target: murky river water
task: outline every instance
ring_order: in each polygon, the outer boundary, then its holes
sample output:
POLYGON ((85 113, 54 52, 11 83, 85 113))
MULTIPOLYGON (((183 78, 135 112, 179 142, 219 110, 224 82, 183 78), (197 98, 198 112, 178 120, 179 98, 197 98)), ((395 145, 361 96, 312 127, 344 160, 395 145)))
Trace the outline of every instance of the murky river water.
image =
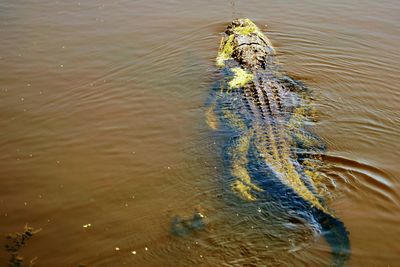
MULTIPOLYGON (((123 0, 49 1, 3 1, 0 5, 0 226, 2 234, 23 230, 24 224, 43 229, 20 251, 26 262, 38 256, 36 266, 77 266, 82 263, 92 266, 248 266, 324 266, 329 264, 329 247, 318 237, 295 248, 291 247, 291 241, 272 237, 268 233, 268 226, 251 220, 255 211, 240 201, 228 204, 219 197, 226 192, 218 181, 222 166, 219 153, 204 120, 204 104, 213 83, 214 62, 221 33, 233 17, 249 17, 264 29, 278 52, 278 59, 289 74, 304 82, 314 91, 319 117, 316 130, 328 145, 325 174, 333 179, 329 204, 345 224, 350 233, 352 253, 348 266, 400 266, 400 171, 398 167, 400 156, 400 51, 400 4, 395 0, 381 1, 134 1, 123 0), (170 234, 170 221, 176 215, 190 217, 197 209, 206 215, 207 229, 182 238, 170 234)), ((6 265, 9 256, 3 249, 0 253, 1 266, 6 265)))

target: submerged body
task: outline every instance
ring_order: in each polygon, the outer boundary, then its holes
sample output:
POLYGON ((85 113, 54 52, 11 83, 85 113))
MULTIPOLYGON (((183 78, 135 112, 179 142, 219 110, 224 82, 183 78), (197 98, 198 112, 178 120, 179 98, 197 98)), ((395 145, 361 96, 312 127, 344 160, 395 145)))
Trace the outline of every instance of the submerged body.
POLYGON ((221 71, 222 77, 218 87, 214 89, 212 100, 207 111, 207 121, 212 129, 224 129, 230 136, 230 141, 225 150, 233 180, 231 187, 243 200, 250 201, 266 198, 291 211, 295 211, 300 219, 310 223, 315 222, 332 248, 334 266, 343 266, 349 255, 350 246, 347 232, 342 222, 336 218, 325 204, 319 192, 321 183, 319 175, 315 170, 318 160, 316 155, 324 146, 320 141, 308 128, 314 117, 307 89, 301 84, 286 76, 281 75, 274 60, 274 50, 269 40, 254 23, 247 19, 236 19, 228 26, 222 39, 216 62, 221 71))

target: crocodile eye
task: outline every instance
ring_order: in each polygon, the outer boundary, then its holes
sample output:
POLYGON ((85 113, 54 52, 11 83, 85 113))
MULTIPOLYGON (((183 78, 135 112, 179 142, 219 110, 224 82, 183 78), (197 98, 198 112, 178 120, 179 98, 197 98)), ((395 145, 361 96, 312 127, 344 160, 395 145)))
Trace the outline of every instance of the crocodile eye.
POLYGON ((232 22, 232 25, 237 26, 241 25, 240 24, 240 22, 236 20, 232 22))

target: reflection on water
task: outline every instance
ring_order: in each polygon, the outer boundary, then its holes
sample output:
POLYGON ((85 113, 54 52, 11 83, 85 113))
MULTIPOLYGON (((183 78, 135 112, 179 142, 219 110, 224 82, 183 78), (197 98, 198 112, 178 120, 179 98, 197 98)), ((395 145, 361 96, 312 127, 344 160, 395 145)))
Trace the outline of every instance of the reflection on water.
MULTIPOLYGON (((328 263, 329 247, 317 237, 308 242, 301 239, 307 229, 298 228, 287 231, 289 226, 250 205, 224 197, 228 191, 218 186, 223 166, 219 160, 218 143, 213 140, 204 121, 204 102, 213 83, 214 62, 221 30, 236 16, 252 18, 259 25, 269 25, 264 28, 278 52, 277 56, 287 72, 306 83, 313 89, 320 117, 316 130, 328 145, 323 172, 328 182, 330 205, 344 222, 351 234, 352 254, 348 266, 394 266, 399 260, 396 236, 400 236, 400 208, 398 159, 400 155, 398 142, 400 129, 398 80, 400 76, 399 33, 399 7, 395 1, 352 3, 340 1, 270 3, 265 1, 178 2, 174 1, 42 1, 3 1, 0 5, 0 140, 1 144, 0 157, 0 225, 3 233, 21 231, 26 224, 43 230, 31 239, 21 254, 27 259, 38 257, 36 266, 77 266, 80 262, 92 266, 184 266, 196 264, 207 266, 240 266, 247 264, 274 266, 323 266, 328 263), (170 220, 177 215, 189 218, 197 211, 205 215, 206 229, 183 238, 170 235, 170 220), (276 232, 268 232, 268 224, 276 225, 276 232)), ((6 251, 0 251, 0 260, 4 265, 8 258, 6 251)))

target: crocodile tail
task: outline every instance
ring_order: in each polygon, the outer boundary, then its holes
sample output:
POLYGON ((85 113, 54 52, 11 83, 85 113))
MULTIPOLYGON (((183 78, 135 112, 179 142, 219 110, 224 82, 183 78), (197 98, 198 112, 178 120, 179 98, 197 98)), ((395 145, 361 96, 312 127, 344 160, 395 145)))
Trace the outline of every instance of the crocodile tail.
POLYGON ((349 234, 345 227, 344 223, 338 219, 329 214, 317 209, 316 208, 314 214, 316 219, 320 225, 322 229, 322 234, 327 242, 330 246, 333 259, 332 260, 332 266, 337 267, 344 266, 349 258, 350 254, 350 245, 349 234))

